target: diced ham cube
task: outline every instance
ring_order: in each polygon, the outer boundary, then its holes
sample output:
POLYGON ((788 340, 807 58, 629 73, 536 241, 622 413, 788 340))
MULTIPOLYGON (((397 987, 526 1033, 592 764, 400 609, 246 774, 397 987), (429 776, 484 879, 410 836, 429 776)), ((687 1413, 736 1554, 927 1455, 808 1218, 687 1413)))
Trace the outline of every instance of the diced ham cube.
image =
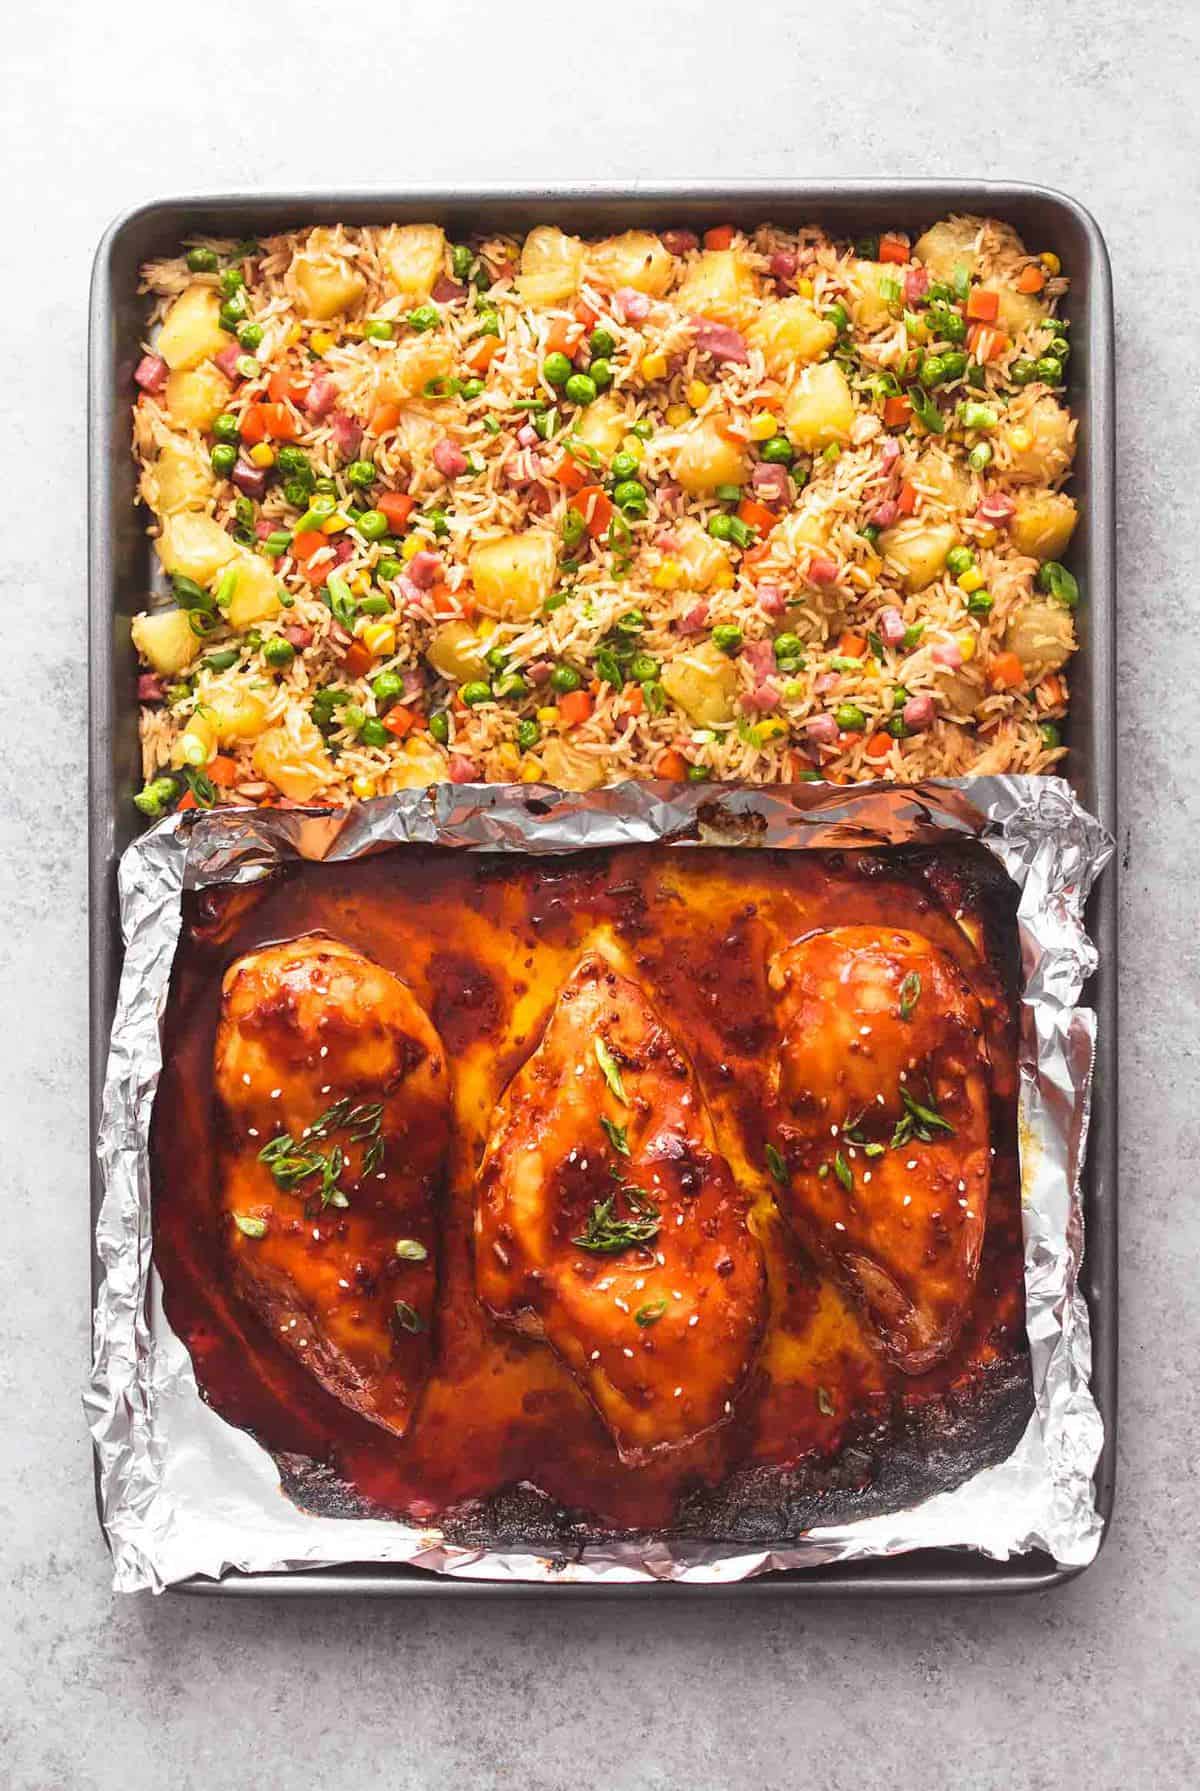
POLYGON ((935 719, 935 705, 932 697, 927 694, 921 694, 908 699, 903 708, 902 717, 905 726, 909 731, 914 733, 923 731, 932 725, 935 719))
POLYGON ((153 394, 161 392, 165 386, 169 373, 168 365, 160 356, 149 354, 142 357, 134 372, 135 383, 144 391, 153 394))
POLYGON ((880 612, 877 623, 878 632, 885 645, 898 648, 903 642, 907 630, 903 617, 899 610, 893 607, 888 607, 880 612))

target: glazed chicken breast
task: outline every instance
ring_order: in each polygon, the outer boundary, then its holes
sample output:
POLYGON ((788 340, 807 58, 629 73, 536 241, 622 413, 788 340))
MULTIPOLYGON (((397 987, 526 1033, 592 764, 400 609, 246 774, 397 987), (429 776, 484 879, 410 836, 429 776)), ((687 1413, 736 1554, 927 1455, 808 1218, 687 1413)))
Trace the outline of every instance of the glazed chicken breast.
POLYGON ((781 1213, 816 1256, 833 1270, 864 1311, 883 1351, 904 1373, 919 1374, 943 1359, 954 1346, 973 1297, 989 1196, 989 1068, 980 1005, 961 970, 946 954, 913 931, 848 926, 814 933, 781 950, 769 967, 769 984, 776 997, 779 1039, 768 1163, 781 1213))
POLYGON ((479 1297, 493 1315, 547 1341, 571 1371, 610 1431, 622 1459, 632 1464, 685 1445, 728 1420, 755 1356, 765 1318, 765 1275, 760 1247, 747 1222, 748 1202, 720 1153, 693 1066, 623 959, 607 947, 588 951, 563 986, 539 1046, 514 1077, 498 1106, 477 1183, 476 1274, 479 1297))
POLYGON ((434 1026, 410 989, 393 974, 334 938, 310 936, 248 954, 232 964, 224 979, 215 1054, 215 1086, 222 1110, 220 1204, 237 1292, 336 1399, 398 1436, 406 1430, 429 1372, 437 1269, 437 1200, 449 1129, 449 1085, 444 1052, 434 1026))

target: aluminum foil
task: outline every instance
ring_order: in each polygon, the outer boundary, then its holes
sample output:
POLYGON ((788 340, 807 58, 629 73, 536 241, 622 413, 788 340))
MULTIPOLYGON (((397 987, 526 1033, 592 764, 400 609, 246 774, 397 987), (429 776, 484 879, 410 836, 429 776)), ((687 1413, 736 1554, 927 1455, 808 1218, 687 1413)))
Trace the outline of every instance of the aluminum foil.
POLYGON ((998 1558, 1041 1547, 1061 1565, 1086 1565, 1101 1542, 1092 1478, 1104 1435, 1090 1388, 1089 1316, 1077 1283, 1084 1242, 1080 1184, 1088 1127, 1096 1016, 1078 1003, 1097 956, 1083 929, 1083 908, 1092 882, 1111 854, 1112 840, 1058 778, 993 777, 912 786, 684 786, 636 782, 580 796, 537 787, 439 785, 338 812, 281 811, 174 816, 131 845, 120 863, 120 912, 126 946, 97 1144, 105 1191, 96 1229, 104 1276, 94 1317, 94 1364, 84 1403, 98 1456, 102 1515, 118 1590, 160 1589, 190 1577, 355 1564, 411 1564, 452 1576, 498 1580, 731 1582, 769 1571, 935 1547, 968 1547, 998 1558), (542 853, 649 842, 799 849, 941 843, 964 837, 982 840, 1018 886, 1023 978, 1019 1131, 1024 1215, 1026 1302, 1036 1409, 1009 1459, 907 1510, 822 1528, 770 1550, 663 1537, 590 1546, 577 1561, 451 1545, 436 1531, 389 1520, 313 1517, 286 1499, 273 1458, 247 1434, 227 1424, 201 1400, 188 1354, 165 1320, 151 1252, 149 1125, 161 1062, 160 1030, 186 889, 259 878, 288 859, 338 861, 404 843, 442 844, 472 851, 542 853))

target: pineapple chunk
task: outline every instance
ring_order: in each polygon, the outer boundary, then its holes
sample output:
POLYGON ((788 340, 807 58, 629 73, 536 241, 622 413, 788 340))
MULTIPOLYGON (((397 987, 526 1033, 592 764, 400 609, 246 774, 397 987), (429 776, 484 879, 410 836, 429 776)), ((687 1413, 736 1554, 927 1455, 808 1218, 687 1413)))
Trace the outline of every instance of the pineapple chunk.
POLYGON ((745 452, 739 444, 726 439, 710 419, 694 423, 683 435, 681 442, 671 452, 672 471, 679 484, 691 495, 703 494, 721 484, 743 485, 749 477, 749 465, 745 452))
POLYGON ((279 590, 271 567, 265 559, 245 552, 239 556, 236 569, 236 581, 227 612, 229 626, 239 631, 260 622, 276 619, 281 609, 279 590))
POLYGON ((577 291, 583 266, 584 246, 579 239, 568 236, 555 227, 541 226, 531 231, 524 241, 516 284, 521 296, 531 305, 550 306, 562 303, 577 291))
POLYGON ((406 303, 416 306, 428 300, 442 271, 446 239, 441 227, 430 224, 418 224, 398 227, 390 233, 382 255, 397 291, 406 303))
POLYGON ((704 250, 689 268, 675 295, 675 302, 681 311, 736 325, 741 321, 756 293, 755 277, 739 251, 729 250, 704 250))
POLYGON ((138 615, 133 619, 131 629, 133 644, 140 655, 159 676, 172 677, 182 672, 193 662, 200 648, 200 641, 191 627, 187 612, 176 609, 138 615))
POLYGON ((586 793, 604 783, 605 771, 602 761, 597 757, 581 753, 570 747, 558 736, 550 736, 539 749, 546 781, 560 789, 586 793))
POLYGON ((557 565, 557 550, 554 538, 544 530, 530 529, 521 534, 510 535, 477 546, 470 555, 469 564, 477 605, 487 614, 506 620, 523 620, 539 612, 552 591, 557 565))
POLYGON ((179 426, 207 430, 217 416, 226 408, 230 390, 229 383, 217 368, 209 362, 194 369, 170 373, 166 383, 163 396, 164 406, 172 422, 179 426))
POLYGON ((627 430, 628 422, 624 406, 610 396, 603 396, 585 408, 573 433, 606 458, 610 458, 619 448, 627 430))
POLYGON ((785 546, 788 553, 794 557, 798 549, 802 547, 822 552, 828 548, 832 529, 832 519, 827 509, 804 503, 802 499, 800 508, 786 513, 772 538, 785 546))
POLYGON ((293 258, 291 273, 299 299, 302 315, 313 320, 324 321, 349 310, 361 300, 366 290, 366 281, 353 265, 334 249, 334 233, 319 227, 310 233, 304 251, 293 258))
POLYGON ((656 234, 635 230, 589 245, 585 256, 588 275, 611 289, 632 288, 656 297, 662 297, 669 288, 675 272, 675 261, 656 234))
POLYGON ((711 726, 732 719, 734 698, 738 688, 738 676, 734 662, 711 641, 707 640, 684 652, 663 666, 661 682, 669 697, 697 726, 711 726))
POLYGON ((829 445, 848 441, 856 414, 854 400, 842 368, 834 361, 826 361, 804 368, 790 389, 785 400, 784 415, 788 436, 803 452, 815 453, 829 445))
POLYGON ((935 281, 951 283, 958 267, 964 267, 971 275, 976 272, 979 262, 979 254, 976 246, 982 223, 980 219, 969 216, 955 216, 935 224, 916 241, 914 256, 924 264, 935 281))
POLYGON ((155 347, 157 352, 173 372, 192 370, 227 347, 234 339, 219 326, 220 299, 214 288, 198 284, 186 288, 171 306, 163 322, 155 347))
POLYGON ((1028 680, 1034 683, 1047 673, 1059 670, 1074 652, 1077 644, 1071 612, 1059 604, 1036 597, 1018 607, 1009 620, 1005 634, 1005 647, 1018 657, 1028 680))
POLYGON ((426 650, 426 656, 430 664, 439 675, 453 682, 468 682, 486 676, 483 647, 473 629, 465 621, 448 621, 436 629, 426 650))
POLYGON ((381 395, 398 402, 422 396, 429 382, 449 377, 454 370, 455 358, 453 345, 445 336, 434 333, 413 336, 399 345, 381 364, 379 388, 381 395))
POLYGON ((407 740, 393 760, 389 780, 389 789, 426 788, 447 780, 447 762, 431 743, 418 739, 407 740))
POLYGON ((153 506, 159 514, 167 515, 180 510, 203 509, 214 489, 214 482, 209 463, 190 440, 173 438, 165 442, 153 467, 151 476, 156 490, 156 501, 153 506))
POLYGON ((673 555, 683 569, 686 585, 693 590, 705 590, 729 564, 727 556, 721 547, 694 518, 683 518, 672 530, 679 544, 673 555))
POLYGON ((1061 558, 1069 543, 1077 521, 1077 510, 1074 500, 1065 494, 1046 490, 1019 491, 1015 498, 1016 509, 1010 525, 1010 538, 1019 552, 1041 560, 1061 558))
POLYGON ((1008 472, 1013 478, 1030 483, 1046 483, 1064 475, 1073 461, 1075 425, 1068 411, 1047 395, 1039 398, 1019 421, 1007 425, 1000 432, 1000 438, 1009 451, 1008 472), (1028 445, 1023 445, 1022 429, 1031 438, 1028 445))
POLYGON ((235 542, 213 518, 193 511, 181 511, 167 517, 155 546, 160 560, 167 573, 178 573, 202 585, 207 585, 219 571, 238 555, 239 550, 235 542))
POLYGON ((206 691, 201 699, 213 726, 219 744, 226 745, 257 738, 265 729, 267 718, 267 705, 257 693, 244 687, 230 686, 222 689, 206 691))
POLYGON ((855 263, 849 278, 849 306, 858 328, 874 334, 894 321, 893 306, 904 285, 894 266, 861 259, 855 263))
POLYGON ((761 349, 768 372, 777 377, 785 377, 796 366, 818 360, 836 340, 836 326, 821 317, 810 300, 796 295, 766 304, 745 332, 750 344, 761 349))
POLYGON ((930 449, 921 459, 916 470, 915 483, 922 492, 931 495, 935 503, 950 511, 962 512, 968 507, 974 490, 970 475, 962 466, 938 449, 930 449))
POLYGON ((896 528, 885 531, 879 538, 878 546, 887 561, 901 572, 906 587, 913 592, 922 590, 936 579, 944 568, 946 556, 957 540, 957 531, 953 525, 904 522, 896 528))
POLYGON ((255 742, 252 759, 254 769, 260 777, 270 782, 292 801, 308 802, 333 775, 322 737, 307 715, 297 714, 292 719, 292 727, 276 726, 261 734, 255 742))

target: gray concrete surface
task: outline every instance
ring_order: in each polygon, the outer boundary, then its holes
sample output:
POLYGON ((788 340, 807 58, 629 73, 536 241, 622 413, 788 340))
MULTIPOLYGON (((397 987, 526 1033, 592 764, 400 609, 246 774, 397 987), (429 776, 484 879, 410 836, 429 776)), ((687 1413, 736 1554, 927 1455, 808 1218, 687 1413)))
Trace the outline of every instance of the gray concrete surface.
POLYGON ((1198 1158, 1195 792, 1200 424, 1196 401, 1200 35, 1197 8, 1169 0, 967 8, 942 0, 644 7, 430 6, 86 6, 46 0, 10 16, 4 35, 0 541, 4 701, 0 705, 0 1094, 5 1152, 0 1290, 0 1783, 17 1791, 374 1785, 487 1788, 923 1787, 1187 1787, 1197 1778, 1196 1674, 1200 1664, 1196 1271, 1200 1217, 1188 1165, 1198 1158), (1117 1521, 1099 1564, 1064 1593, 1020 1603, 614 1606, 114 1602, 94 1519, 78 1394, 86 1362, 84 430, 85 298, 92 248, 113 212, 169 190, 449 180, 687 177, 691 175, 1003 175, 1060 185, 1091 205, 1110 239, 1116 274, 1120 367, 1121 730, 1128 867, 1123 886, 1123 1424, 1117 1521))

